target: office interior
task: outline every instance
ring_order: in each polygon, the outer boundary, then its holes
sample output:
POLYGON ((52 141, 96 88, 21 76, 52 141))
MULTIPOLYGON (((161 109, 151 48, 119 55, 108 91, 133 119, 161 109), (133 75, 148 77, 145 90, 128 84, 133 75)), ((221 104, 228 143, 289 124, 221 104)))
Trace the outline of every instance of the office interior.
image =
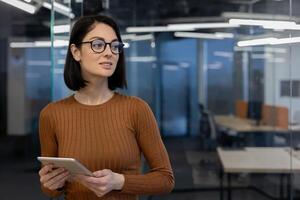
POLYGON ((0 195, 2 200, 19 199, 48 199, 40 190, 38 172, 40 165, 36 159, 39 154, 38 123, 40 110, 47 104, 72 94, 65 86, 63 78, 63 70, 70 31, 73 22, 81 16, 93 14, 103 14, 111 16, 118 22, 125 45, 126 69, 128 88, 117 92, 142 98, 149 104, 157 120, 162 136, 170 157, 176 180, 175 187, 171 194, 156 196, 142 196, 141 199, 163 200, 220 199, 300 199, 300 193, 300 17, 300 0, 207 0, 203 1, 185 0, 172 1, 168 0, 139 1, 117 0, 0 0, 0 124, 0 195))

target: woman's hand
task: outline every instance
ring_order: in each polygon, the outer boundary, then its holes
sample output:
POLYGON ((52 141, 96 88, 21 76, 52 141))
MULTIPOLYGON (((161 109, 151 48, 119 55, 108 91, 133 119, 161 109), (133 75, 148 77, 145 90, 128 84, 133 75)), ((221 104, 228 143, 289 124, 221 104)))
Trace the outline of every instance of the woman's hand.
POLYGON ((108 169, 104 169, 104 170, 97 171, 93 173, 94 177, 81 175, 76 175, 76 179, 86 187, 91 190, 99 197, 101 197, 113 190, 120 190, 123 188, 125 177, 121 174, 115 173, 108 169))
POLYGON ((44 165, 46 166, 42 167, 40 171, 39 170, 40 181, 44 187, 49 189, 51 190, 55 190, 61 188, 65 185, 66 180, 69 178, 70 174, 68 171, 63 168, 54 168, 54 166, 52 165, 44 165))

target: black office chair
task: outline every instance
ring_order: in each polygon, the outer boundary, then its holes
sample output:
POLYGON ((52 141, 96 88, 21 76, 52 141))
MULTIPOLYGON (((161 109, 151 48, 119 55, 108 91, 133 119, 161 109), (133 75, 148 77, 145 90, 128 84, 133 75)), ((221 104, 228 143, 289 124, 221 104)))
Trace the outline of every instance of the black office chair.
POLYGON ((200 129, 200 133, 202 140, 203 148, 206 150, 212 150, 216 148, 217 133, 217 129, 214 118, 213 114, 208 110, 205 109, 203 105, 204 104, 199 104, 200 118, 199 123, 200 129))

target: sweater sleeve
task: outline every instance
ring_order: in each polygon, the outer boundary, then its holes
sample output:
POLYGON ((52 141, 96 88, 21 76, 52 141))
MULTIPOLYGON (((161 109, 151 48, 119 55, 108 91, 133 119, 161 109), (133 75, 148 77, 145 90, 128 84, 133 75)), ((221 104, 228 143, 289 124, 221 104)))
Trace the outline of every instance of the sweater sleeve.
POLYGON ((138 99, 135 103, 133 108, 135 113, 134 126, 136 131, 136 135, 137 141, 145 157, 150 168, 150 170, 147 174, 133 175, 125 174, 125 180, 123 188, 121 192, 129 194, 145 195, 150 194, 162 194, 169 193, 174 187, 175 183, 173 173, 167 151, 162 141, 156 121, 154 116, 150 108, 144 101, 138 99))
MULTIPOLYGON (((39 135, 41 151, 41 156, 56 157, 58 156, 57 149, 58 149, 57 142, 55 134, 54 125, 54 119, 51 114, 52 114, 53 110, 51 108, 51 104, 45 108, 41 111, 39 121, 39 135)), ((41 184, 41 188, 42 190, 47 196, 52 197, 56 197, 60 196, 63 192, 64 191, 50 190, 46 188, 41 184)))

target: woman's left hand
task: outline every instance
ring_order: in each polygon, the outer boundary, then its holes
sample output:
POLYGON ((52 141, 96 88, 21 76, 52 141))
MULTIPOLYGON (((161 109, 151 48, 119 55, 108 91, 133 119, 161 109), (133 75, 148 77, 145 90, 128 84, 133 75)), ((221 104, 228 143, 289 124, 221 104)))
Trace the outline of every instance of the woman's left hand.
POLYGON ((113 190, 121 190, 123 187, 125 179, 123 175, 121 174, 115 173, 108 169, 102 169, 104 170, 97 171, 93 173, 94 177, 82 175, 76 175, 75 178, 77 180, 81 183, 86 187, 91 190, 99 197, 101 197, 113 190))

